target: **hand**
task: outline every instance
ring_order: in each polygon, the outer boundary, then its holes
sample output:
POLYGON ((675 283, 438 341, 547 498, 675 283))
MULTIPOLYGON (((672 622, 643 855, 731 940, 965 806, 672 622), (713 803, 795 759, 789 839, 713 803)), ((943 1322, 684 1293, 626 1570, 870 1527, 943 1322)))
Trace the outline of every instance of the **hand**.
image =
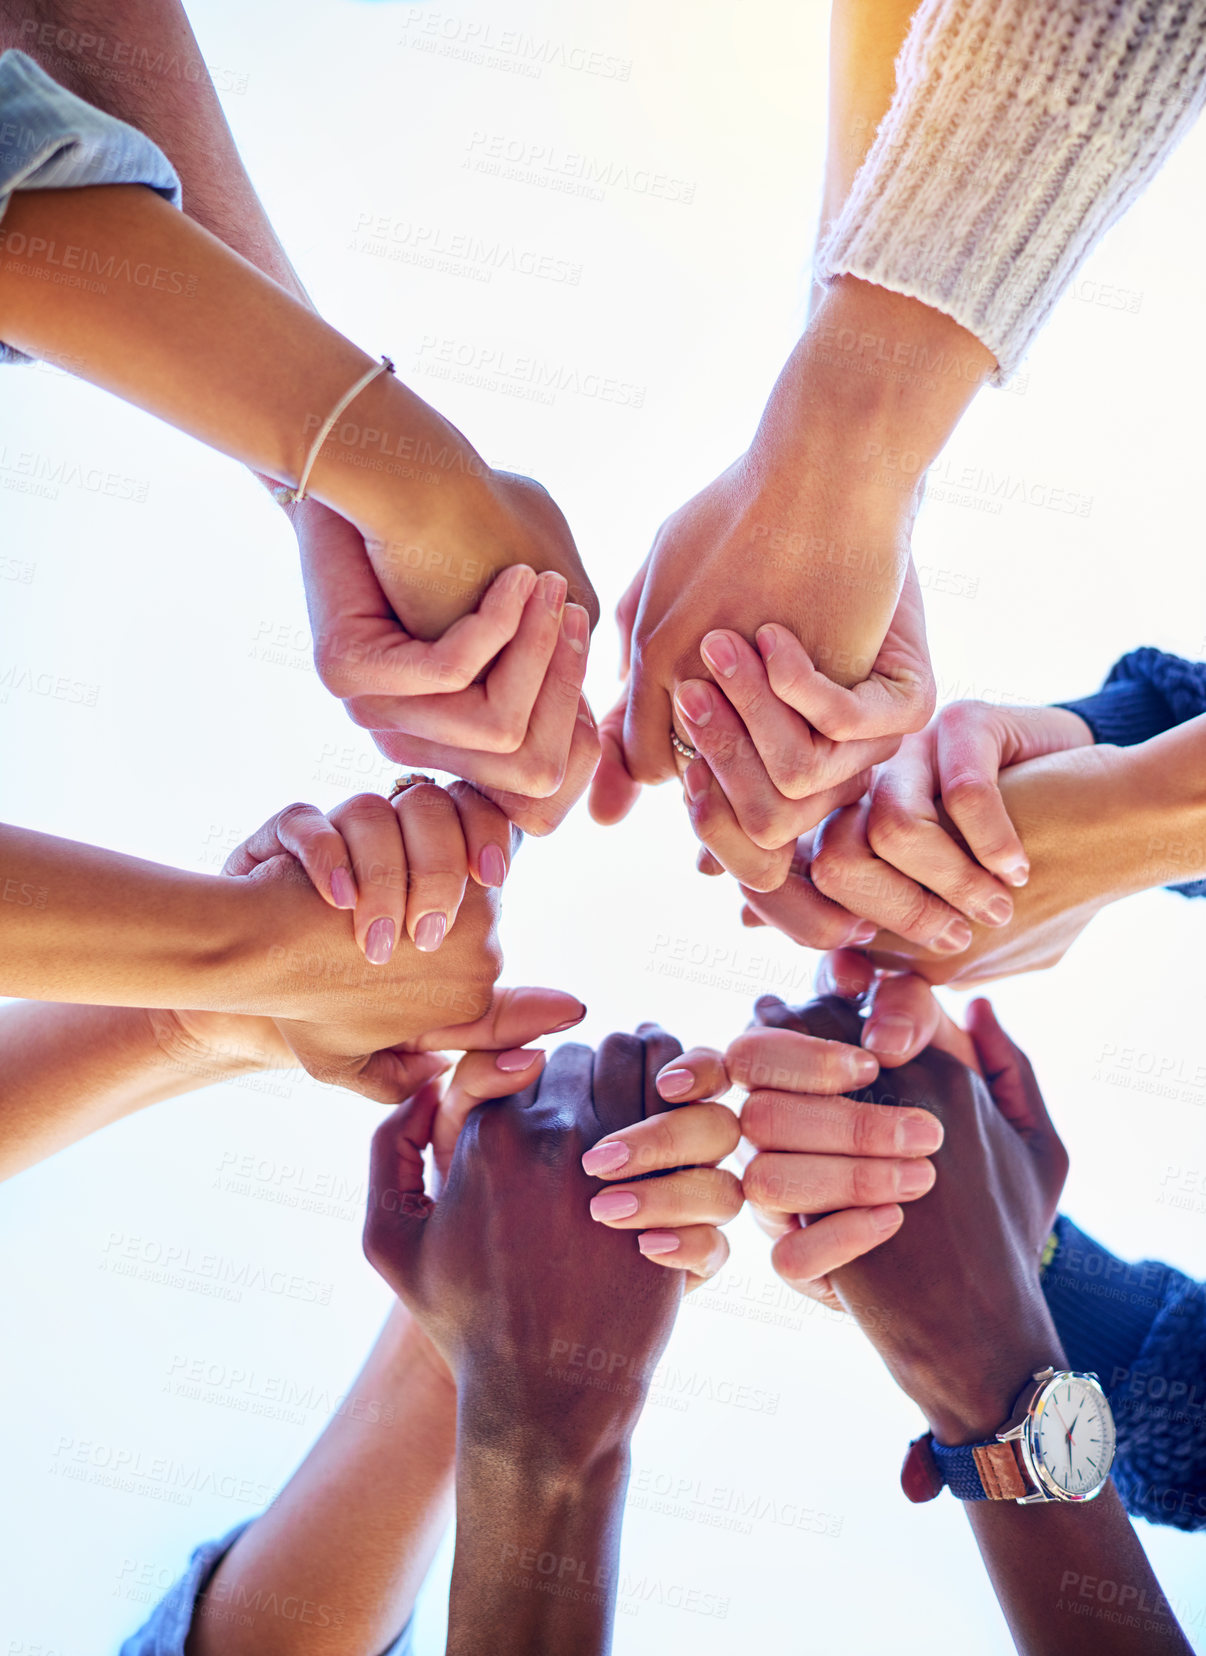
MULTIPOLYGON (((590 631, 590 613, 580 604, 566 602, 567 578, 556 569, 538 576, 526 563, 502 569, 484 589, 466 600, 467 610, 430 643, 412 635, 397 617, 407 611, 396 589, 390 596, 373 566, 361 530, 318 502, 309 499, 292 509, 302 560, 319 674, 327 688, 342 699, 354 721, 372 730, 383 751, 400 762, 443 768, 492 788, 545 797, 557 790, 567 769, 590 631)), ((432 580, 419 569, 410 576, 420 590, 432 580)))
POLYGON ((900 1203, 917 1201, 933 1185, 934 1167, 929 1158, 942 1143, 942 1124, 927 1110, 891 1108, 873 1100, 867 1090, 880 1072, 876 1057, 858 1046, 859 1016, 840 1002, 826 1000, 796 1011, 769 995, 756 1003, 756 1025, 731 1044, 724 1058, 727 1074, 750 1090, 741 1113, 742 1133, 757 1152, 744 1170, 743 1189, 765 1231, 777 1239, 772 1257, 776 1270, 802 1292, 838 1309, 828 1273, 880 1244, 900 1227, 905 1215, 900 1203))
POLYGON ((413 784, 391 802, 376 794, 357 795, 325 815, 312 805, 295 803, 281 810, 230 854, 222 872, 241 877, 277 856, 290 855, 302 866, 319 894, 335 909, 352 909, 356 942, 372 965, 386 964, 403 929, 420 951, 434 953, 455 921, 470 877, 485 889, 502 887, 514 849, 511 824, 497 808, 464 782, 444 789, 434 784, 413 784))
POLYGON ((469 883, 455 923, 438 952, 421 952, 406 938, 399 941, 386 965, 371 965, 356 947, 351 917, 335 910, 316 890, 293 855, 281 854, 230 880, 237 889, 241 932, 228 976, 232 1005, 272 1016, 288 1045, 311 1076, 395 1104, 446 1067, 440 1051, 508 1048, 538 1035, 570 1027, 585 1014, 576 998, 554 990, 493 988, 502 963, 496 936, 497 893, 469 883))
MULTIPOLYGON (((1028 884, 1012 893, 1012 918, 998 927, 971 926, 960 917, 949 923, 942 939, 931 939, 928 951, 911 938, 888 929, 876 934, 867 951, 876 966, 914 971, 931 982, 968 986, 1057 964, 1095 913, 1114 900, 1186 874, 1177 862, 1184 848, 1160 790, 1178 783, 1154 761, 1156 742, 1134 748, 1086 747, 1050 754, 1007 769, 999 778, 1000 794, 1031 863, 1028 884)), ((815 853, 810 873, 814 883, 831 897, 860 888, 859 908, 880 907, 889 884, 900 878, 895 870, 873 858, 860 831, 835 819, 821 831, 829 837, 828 866, 818 870, 815 853)))
POLYGON ((986 1001, 975 1001, 969 1011, 969 1032, 988 1082, 935 1046, 870 1089, 880 1100, 907 1099, 940 1117, 946 1134, 935 1156, 937 1175, 932 1190, 910 1209, 906 1223, 881 1247, 832 1274, 833 1289, 875 1345, 899 1384, 921 1406, 938 1441, 949 1444, 978 1441, 999 1428, 1028 1374, 1062 1358, 1059 1341, 1042 1296, 1039 1265, 1069 1164, 1026 1058, 1004 1034, 986 1001))
POLYGON ((675 1043, 660 1031, 645 1038, 612 1035, 594 1055, 585 1046, 562 1047, 524 1092, 471 1109, 461 1129, 446 1184, 437 1202, 424 1195, 422 1156, 434 1127, 435 1099, 429 1094, 393 1115, 374 1135, 364 1247, 370 1261, 426 1329, 457 1379, 464 1414, 495 1426, 511 1440, 536 1433, 542 1453, 576 1460, 625 1443, 640 1411, 654 1366, 668 1338, 681 1294, 683 1276, 655 1269, 622 1234, 591 1221, 588 1206, 595 1184, 581 1168, 581 1155, 601 1138, 660 1110, 653 1077, 672 1055, 675 1043), (575 1369, 597 1350, 605 1354, 609 1385, 595 1387, 575 1382, 575 1369))

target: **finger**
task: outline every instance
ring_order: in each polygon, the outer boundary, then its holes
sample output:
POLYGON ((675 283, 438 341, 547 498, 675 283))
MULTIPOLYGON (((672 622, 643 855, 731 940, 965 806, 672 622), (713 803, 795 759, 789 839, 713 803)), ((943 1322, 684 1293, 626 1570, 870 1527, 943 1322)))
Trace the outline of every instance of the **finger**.
POLYGON ((545 1053, 538 1049, 513 1048, 502 1052, 469 1052, 459 1061, 443 1095, 432 1128, 432 1147, 436 1166, 442 1177, 446 1172, 461 1130, 470 1113, 484 1102, 508 1096, 533 1084, 545 1066, 545 1053))
POLYGON ((866 835, 874 854, 950 905, 950 920, 958 913, 982 924, 1001 927, 1013 916, 1013 899, 1002 883, 974 860, 939 823, 934 794, 937 780, 931 767, 928 745, 923 738, 912 743, 906 741, 894 759, 882 767, 871 786, 866 835))
POLYGON ((594 1111, 601 1139, 644 1118, 646 1075, 644 1044, 638 1036, 617 1032, 606 1037, 599 1047, 594 1061, 592 1093, 594 1111))
POLYGON ((642 596, 652 554, 650 552, 640 566, 617 604, 615 616, 621 643, 621 656, 619 674, 621 679, 627 678, 631 668, 631 645, 632 635, 642 596))
POLYGON ((496 989, 492 1004, 485 1014, 476 1020, 431 1031, 420 1038, 415 1046, 422 1051, 450 1050, 462 1052, 480 1050, 502 1051, 520 1047, 541 1036, 566 1031, 581 1022, 586 1016, 586 1007, 575 997, 559 990, 524 987, 496 989))
POLYGON ((932 1188, 936 1170, 927 1158, 892 1159, 799 1153, 759 1152, 747 1166, 742 1180, 747 1199, 763 1208, 799 1214, 825 1214, 848 1207, 866 1207, 915 1200, 932 1188))
POLYGON ((857 1208, 833 1213, 783 1235, 772 1249, 771 1260, 774 1270, 784 1281, 802 1290, 877 1247, 898 1230, 904 1218, 903 1210, 894 1202, 870 1208, 857 1208))
POLYGON ((1008 814, 998 784, 1002 758, 1002 729, 998 718, 978 703, 955 703, 939 716, 936 729, 936 760, 943 806, 979 863, 1013 887, 1024 885, 1029 874, 1029 858, 1008 814))
POLYGON ((307 803, 295 803, 281 810, 231 853, 223 868, 224 875, 245 876, 260 864, 283 853, 294 856, 302 865, 318 893, 332 906, 339 909, 355 908, 356 894, 347 848, 340 833, 323 813, 307 803))
POLYGON ((589 785, 599 760, 599 741, 597 728, 586 699, 580 695, 576 721, 563 781, 554 794, 533 799, 518 793, 478 786, 480 790, 505 814, 516 828, 535 837, 544 837, 558 826, 589 785))
POLYGON ((944 1021, 949 1022, 927 983, 913 974, 880 975, 872 988, 869 1011, 863 1027, 863 1046, 876 1055, 883 1067, 895 1067, 909 1062, 930 1044, 944 1021))
POLYGON ((772 926, 800 945, 816 949, 833 949, 870 942, 879 927, 820 893, 807 874, 793 871, 776 891, 761 893, 743 885, 742 892, 748 908, 761 923, 772 926))
POLYGON ((385 965, 391 958, 399 935, 406 903, 408 868, 406 849, 398 819, 390 803, 376 794, 361 794, 341 804, 330 813, 330 819, 345 840, 358 891, 354 922, 356 940, 370 964, 385 965))
POLYGON ((612 826, 626 816, 639 796, 640 786, 629 773, 624 756, 623 741, 623 728, 627 699, 626 691, 599 723, 601 755, 590 792, 589 808, 592 818, 601 825, 612 826))
POLYGON ((360 1066, 354 1090, 380 1104, 395 1106, 413 1095, 419 1087, 432 1081, 448 1068, 450 1062, 440 1054, 418 1054, 402 1049, 385 1049, 373 1054, 360 1066))
POLYGON ((895 678, 871 666, 860 682, 848 690, 818 670, 800 640, 781 624, 767 624, 757 630, 756 639, 773 691, 817 731, 836 742, 898 738, 903 732, 921 729, 931 714, 934 699, 932 675, 912 664, 895 678))
POLYGON ((679 722, 725 794, 741 832, 763 850, 776 850, 793 842, 818 820, 812 800, 787 799, 775 786, 758 751, 742 721, 717 687, 697 678, 682 682, 675 691, 674 704, 679 722))
POLYGON ((785 1092, 835 1094, 860 1091, 875 1079, 880 1067, 874 1055, 855 1045, 779 1028, 759 1028, 744 1032, 731 1043, 725 1054, 725 1066, 731 1079, 751 1091, 765 1089, 785 1092))
POLYGON ((439 1094, 434 1086, 427 1086, 387 1118, 373 1135, 370 1154, 369 1193, 362 1245, 369 1262, 399 1294, 406 1295, 426 1220, 433 1206, 424 1189, 423 1152, 429 1140, 439 1094))
POLYGON ((836 812, 823 823, 817 833, 808 875, 820 892, 886 930, 944 955, 962 952, 971 944, 972 929, 968 921, 926 890, 875 855, 867 839, 868 808, 865 804, 836 812))
POLYGON ((675 754, 669 739, 673 723, 673 712, 667 687, 658 682, 647 668, 638 649, 635 654, 625 711, 621 738, 627 771, 638 784, 655 784, 676 774, 675 754))
POLYGON ((655 1172, 720 1162, 735 1150, 741 1138, 736 1116, 726 1106, 712 1102, 689 1104, 650 1117, 610 1133, 584 1153, 581 1163, 586 1174, 603 1180, 626 1179, 655 1172))
POLYGON ((696 1047, 678 1056, 660 1070, 656 1079, 657 1091, 662 1098, 675 1104, 716 1097, 727 1089, 730 1083, 721 1054, 712 1049, 696 1047))
POLYGON ((478 884, 487 888, 501 888, 509 872, 513 851, 512 825, 503 812, 470 784, 458 780, 451 783, 445 790, 457 809, 463 836, 469 872, 478 884))
POLYGON ((675 1110, 675 1104, 662 1096, 656 1084, 658 1075, 682 1055, 682 1044, 654 1021, 645 1021, 638 1025, 636 1032, 643 1042, 644 1076, 643 1110, 646 1118, 660 1115, 675 1110))
POLYGON ((987 1085, 997 1107, 1014 1128, 1024 1137, 1034 1134, 1056 1133, 1028 1058, 1001 1027, 989 1000, 978 997, 968 1008, 968 1032, 974 1044, 987 1085))
POLYGON ((858 1101, 845 1096, 786 1092, 761 1088, 751 1093, 743 1106, 740 1125, 742 1135, 759 1150, 901 1159, 932 1155, 942 1144, 943 1128, 937 1117, 923 1109, 858 1101))
POLYGON ((755 844, 743 831, 726 796, 715 780, 707 763, 700 757, 688 764, 682 776, 688 812, 695 834, 726 870, 752 889, 760 891, 774 891, 784 882, 790 869, 794 846, 789 844, 774 850, 765 850, 755 844))
POLYGON ((856 1002, 862 1002, 876 980, 876 969, 865 953, 855 948, 847 947, 833 950, 823 958, 817 969, 816 986, 818 994, 833 995, 856 1002))
POLYGON ((730 1251, 728 1241, 720 1230, 713 1226, 695 1225, 641 1232, 637 1238, 637 1245, 643 1255, 659 1265, 687 1272, 694 1280, 688 1283, 688 1291, 713 1277, 728 1260, 730 1251))
POLYGON ((802 800, 829 789, 888 758, 896 747, 896 739, 834 743, 819 735, 773 691, 762 657, 736 632, 718 629, 703 638, 700 653, 716 678, 717 686, 738 714, 774 788, 789 800, 802 800))
POLYGON ((690 1167, 639 1182, 611 1186, 590 1198, 590 1217, 612 1229, 672 1228, 696 1223, 722 1225, 729 1222, 740 1210, 743 1202, 741 1182, 728 1170, 709 1167, 690 1167))
POLYGON ((785 1031, 857 1049, 861 1041, 862 1024, 857 1008, 846 1002, 832 997, 820 997, 800 1006, 790 1006, 779 996, 768 993, 759 997, 754 1004, 754 1030, 771 1029, 785 1031))
POLYGON ((393 809, 401 826, 407 869, 405 924, 407 933, 421 952, 437 951, 455 919, 465 892, 468 875, 468 858, 460 817, 455 803, 445 790, 435 785, 423 784, 407 788, 394 802, 393 809))

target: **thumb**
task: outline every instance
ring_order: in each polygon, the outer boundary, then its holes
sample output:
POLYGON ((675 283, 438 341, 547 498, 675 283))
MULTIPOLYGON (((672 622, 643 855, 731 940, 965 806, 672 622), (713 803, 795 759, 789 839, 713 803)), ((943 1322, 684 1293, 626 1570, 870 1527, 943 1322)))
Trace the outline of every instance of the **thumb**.
POLYGON ((430 1139, 434 1117, 439 1103, 439 1087, 431 1080, 385 1120, 374 1134, 371 1145, 369 1191, 362 1242, 366 1258, 397 1294, 409 1304, 414 1291, 418 1251, 425 1224, 434 1206, 424 1189, 423 1153, 430 1139))
POLYGON ((967 1024, 990 1093, 997 1108, 1023 1140, 1048 1173, 1058 1195, 1067 1174, 1068 1164, 1067 1153, 1050 1116, 1029 1060, 1002 1028, 989 1001, 979 997, 969 1006, 967 1024))
POLYGON ((415 1052, 399 1048, 381 1050, 373 1054, 359 1071, 357 1090, 378 1103, 396 1105, 405 1101, 448 1069, 450 1061, 437 1052, 415 1052))
POLYGON ((474 1022, 448 1026, 425 1034, 416 1045, 424 1052, 451 1050, 460 1052, 519 1048, 536 1037, 563 1032, 581 1022, 586 1015, 586 1008, 580 1000, 566 992, 542 988, 523 987, 496 989, 491 1006, 485 1014, 474 1022))
POLYGON ((623 741, 623 728, 627 699, 626 691, 618 702, 599 722, 600 758, 591 786, 589 801, 590 814, 595 821, 605 826, 614 825, 626 816, 639 796, 641 785, 631 777, 625 759, 623 741))

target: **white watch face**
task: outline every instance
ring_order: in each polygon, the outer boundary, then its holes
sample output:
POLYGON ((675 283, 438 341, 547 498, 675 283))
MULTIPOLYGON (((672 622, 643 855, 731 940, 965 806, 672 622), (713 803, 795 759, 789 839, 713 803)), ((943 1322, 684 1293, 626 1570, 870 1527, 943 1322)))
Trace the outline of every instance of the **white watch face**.
POLYGON ((1099 1387, 1083 1375, 1060 1375, 1052 1388, 1047 1391, 1033 1413, 1030 1440, 1033 1457, 1056 1487, 1068 1496, 1083 1497, 1097 1490, 1105 1481, 1114 1457, 1115 1429, 1110 1409, 1099 1387))

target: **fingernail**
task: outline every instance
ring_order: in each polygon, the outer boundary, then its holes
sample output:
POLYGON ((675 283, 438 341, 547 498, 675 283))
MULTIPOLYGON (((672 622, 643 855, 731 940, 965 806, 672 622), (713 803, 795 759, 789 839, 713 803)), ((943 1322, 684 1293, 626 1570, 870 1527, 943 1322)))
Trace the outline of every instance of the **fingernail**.
POLYGON ((772 656, 777 646, 777 639, 774 630, 769 627, 764 627, 757 630, 756 637, 757 644, 764 660, 772 656))
POLYGON ((498 1069, 506 1073, 515 1073, 529 1068, 542 1053, 541 1049, 511 1049, 496 1054, 495 1062, 498 1069))
POLYGON ((737 670, 738 658, 736 650, 730 638, 724 634, 717 634, 704 639, 700 650, 703 658, 712 669, 724 678, 731 678, 737 670))
POLYGON ((870 1052, 859 1050, 856 1058, 852 1060, 852 1067, 854 1071, 856 1081, 860 1084, 867 1084, 874 1080, 878 1074, 880 1067, 878 1061, 872 1056, 870 1052))
POLYGON ((690 1070, 679 1068, 672 1068, 660 1072, 656 1079, 656 1087, 660 1095, 669 1099, 679 1098, 689 1092, 694 1084, 694 1076, 690 1070))
POLYGON ((874 923, 867 922, 858 926, 850 935, 843 946, 852 947, 859 947, 870 943, 876 935, 878 929, 874 923))
POLYGON ((1003 895, 997 895, 984 907, 984 916, 987 922, 995 926, 1003 925, 1011 919, 1013 912, 1013 905, 1010 899, 1003 895))
POLYGON ((887 1057, 900 1057, 908 1050, 915 1037, 915 1027, 913 1021, 902 1016, 886 1015, 871 1023, 864 1033, 863 1045, 872 1052, 887 1057))
POLYGON ((493 888, 500 887, 505 881, 507 870, 505 857, 500 847, 492 843, 484 847, 479 856, 479 871, 485 885, 493 888))
POLYGON ((926 1155, 938 1149, 942 1141, 942 1126, 931 1116, 923 1114, 915 1116, 905 1116, 897 1123, 897 1147, 900 1152, 909 1155, 926 1155))
POLYGON ((560 615, 568 592, 568 583, 564 577, 554 572, 545 571, 539 578, 546 606, 552 613, 560 615))
POLYGON ((898 1193, 902 1197, 911 1197, 919 1195, 931 1187, 934 1176, 932 1165, 926 1159, 900 1164, 896 1172, 896 1181, 898 1193))
POLYGON ((331 895, 336 906, 341 909, 350 909, 355 907, 356 897, 355 885, 348 870, 343 867, 337 867, 332 872, 330 879, 331 895))
POLYGON ((589 636, 589 620, 586 610, 580 606, 571 604, 566 606, 562 620, 562 629, 567 642, 576 653, 582 654, 586 652, 589 636))
POLYGON ((965 919, 958 917, 951 920, 941 933, 932 940, 931 946, 936 952, 949 953, 962 951, 970 945, 973 936, 971 927, 965 919))
POLYGON ((1029 863, 1023 859, 1009 865, 1002 870, 1002 876, 1007 882, 1016 887, 1021 887, 1027 883, 1030 873, 1029 863))
POLYGON ((587 1014, 587 1008, 583 1004, 578 1014, 553 1027, 548 1033, 560 1033, 575 1027, 583 1021, 587 1014))
POLYGON ((535 571, 528 565, 515 565, 505 573, 504 582, 506 589, 526 599, 530 595, 536 584, 537 578, 535 571))
POLYGON ((593 1218, 604 1221, 614 1220, 629 1217, 636 1213, 639 1205, 638 1199, 632 1192, 609 1190, 600 1193, 593 1197, 590 1203, 590 1213, 593 1218))
MULTIPOLYGON (((707 792, 710 785, 710 772, 705 760, 693 760, 688 765, 683 775, 684 786, 688 799, 693 802, 707 792)), ((701 872, 713 872, 708 869, 702 869, 701 872)))
POLYGON ((886 1232, 896 1229, 902 1221, 903 1215, 899 1206, 895 1204, 887 1204, 868 1210, 868 1216, 874 1229, 879 1232, 886 1232))
POLYGON ((675 704, 684 720, 701 727, 708 723, 713 712, 712 693, 701 681, 691 681, 678 687, 675 693, 675 704))
POLYGON ((655 1257, 677 1251, 681 1245, 679 1236, 673 1231, 654 1231, 641 1232, 638 1236, 638 1249, 644 1256, 655 1257))
POLYGON ((581 1164, 584 1172, 591 1176, 600 1177, 616 1172, 627 1164, 630 1158, 629 1147, 622 1141, 606 1141, 589 1149, 581 1156, 581 1164))
POLYGON ((415 945, 421 952, 434 952, 440 947, 447 930, 447 916, 440 912, 432 912, 422 916, 416 924, 414 937, 415 945))
POLYGON ((394 948, 396 928, 393 918, 380 917, 371 924, 366 935, 365 944, 365 957, 372 964, 385 965, 390 959, 394 948))

